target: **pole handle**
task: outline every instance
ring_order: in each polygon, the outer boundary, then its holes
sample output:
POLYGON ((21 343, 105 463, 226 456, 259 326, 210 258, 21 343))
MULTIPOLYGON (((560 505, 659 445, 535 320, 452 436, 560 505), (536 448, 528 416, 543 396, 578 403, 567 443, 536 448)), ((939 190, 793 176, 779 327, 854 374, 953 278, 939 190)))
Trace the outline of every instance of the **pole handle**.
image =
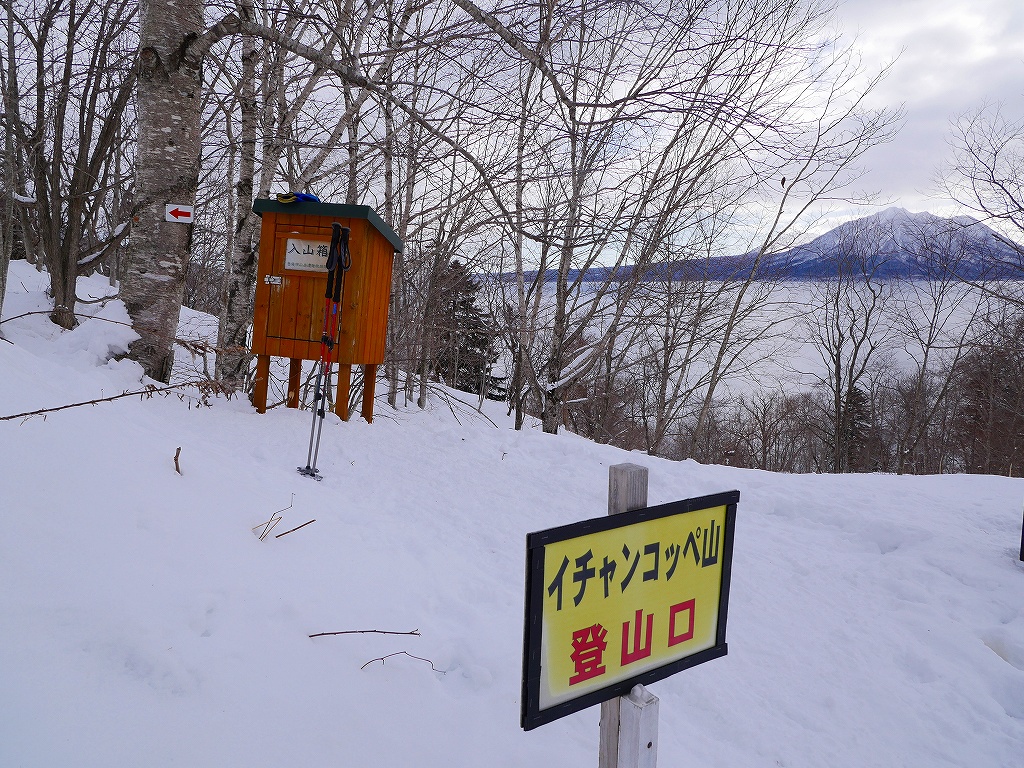
POLYGON ((339 245, 341 237, 341 225, 337 222, 332 222, 332 234, 326 266, 328 276, 325 294, 325 299, 331 300, 334 293, 334 286, 339 258, 339 245))
POLYGON ((335 304, 340 303, 344 279, 344 272, 350 268, 351 262, 351 257, 349 247, 350 228, 346 227, 342 227, 335 221, 332 226, 340 230, 340 240, 337 250, 337 259, 335 263, 335 276, 333 295, 333 300, 335 304))
POLYGON ((341 299, 343 280, 343 273, 348 270, 351 264, 351 258, 349 248, 349 242, 350 228, 342 226, 339 222, 332 222, 332 236, 327 263, 328 276, 325 297, 328 301, 333 301, 336 306, 341 299))

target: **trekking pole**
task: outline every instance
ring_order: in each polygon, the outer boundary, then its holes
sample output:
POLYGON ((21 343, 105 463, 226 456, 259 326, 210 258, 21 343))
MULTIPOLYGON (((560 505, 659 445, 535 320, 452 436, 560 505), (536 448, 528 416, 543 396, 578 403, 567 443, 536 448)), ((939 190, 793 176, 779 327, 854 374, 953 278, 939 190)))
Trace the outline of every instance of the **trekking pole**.
POLYGON ((333 363, 333 349, 337 345, 340 328, 338 308, 343 294, 344 274, 352 264, 349 248, 349 229, 334 221, 327 265, 328 277, 325 295, 324 316, 319 359, 317 363, 317 374, 314 390, 312 419, 306 467, 297 467, 299 473, 320 481, 322 477, 316 467, 320 440, 327 401, 331 386, 331 371, 333 363))
POLYGON ((336 221, 332 224, 335 234, 341 233, 336 253, 335 268, 333 272, 329 272, 328 293, 332 294, 329 329, 322 338, 322 357, 326 346, 326 360, 320 364, 326 367, 324 388, 322 394, 322 404, 318 413, 319 417, 312 466, 315 471, 322 428, 327 403, 332 384, 333 349, 338 344, 341 325, 338 309, 342 298, 345 273, 351 265, 351 258, 349 248, 349 228, 340 226, 336 221), (330 278, 333 274, 333 289, 330 278))

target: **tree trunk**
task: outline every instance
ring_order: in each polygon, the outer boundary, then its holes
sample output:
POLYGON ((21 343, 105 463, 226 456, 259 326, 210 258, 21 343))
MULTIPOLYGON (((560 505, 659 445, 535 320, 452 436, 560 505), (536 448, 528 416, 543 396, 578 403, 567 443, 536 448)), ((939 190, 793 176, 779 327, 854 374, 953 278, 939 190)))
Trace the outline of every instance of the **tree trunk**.
POLYGON ((398 382, 398 366, 397 357, 399 338, 397 326, 400 321, 403 289, 402 280, 404 267, 402 253, 397 253, 394 260, 392 284, 389 300, 389 307, 388 326, 386 332, 387 341, 385 363, 386 377, 388 381, 388 389, 387 402, 393 408, 397 408, 398 382))
POLYGON ((142 365, 146 374, 160 381, 168 382, 173 362, 173 347, 184 289, 184 275, 191 239, 191 224, 165 221, 165 204, 195 204, 200 162, 200 112, 201 66, 186 62, 184 56, 191 42, 202 31, 203 9, 202 3, 178 3, 171 0, 149 0, 142 4, 137 102, 138 140, 134 190, 139 206, 135 216, 129 248, 129 262, 121 294, 140 339, 132 344, 130 356, 142 365))
POLYGON ((68 224, 63 237, 58 243, 56 252, 49 265, 51 291, 53 295, 54 307, 50 317, 51 321, 65 329, 73 329, 78 323, 74 312, 76 301, 77 277, 77 260, 80 252, 81 236, 81 228, 78 224, 82 218, 81 198, 71 200, 68 209, 68 224))
MULTIPOLYGON (((13 200, 15 185, 15 170, 16 160, 13 133, 11 129, 4 131, 4 142, 2 164, 2 179, 4 194, 0 206, 0 317, 1 319, 9 266, 13 246, 15 214, 13 200)), ((8 83, 12 84, 4 92, 4 110, 8 127, 14 124, 13 84, 17 74, 13 55, 14 49, 14 24, 13 13, 7 12, 5 30, 7 49, 4 62, 8 83)), ((3 338, 3 330, 0 326, 0 338, 3 338)))
MULTIPOLYGON (((241 117, 239 164, 239 177, 236 187, 236 226, 231 248, 219 326, 216 378, 233 391, 244 385, 251 358, 248 347, 247 335, 253 316, 253 303, 257 265, 257 255, 255 245, 256 217, 252 210, 256 152, 256 61, 257 55, 255 38, 245 34, 242 39, 241 78, 238 93, 241 117)), ((246 0, 242 5, 242 11, 250 20, 254 14, 251 0, 246 0)))
MULTIPOLYGON (((388 383, 387 403, 397 410, 398 374, 397 349, 399 337, 398 331, 400 300, 402 293, 403 253, 397 253, 394 258, 391 291, 389 298, 389 312, 386 333, 385 372, 388 383)), ((396 218, 394 179, 395 128, 393 107, 389 102, 383 106, 385 131, 383 151, 384 179, 384 214, 388 221, 394 222, 396 218)), ((391 73, 389 69, 385 84, 391 90, 391 73)))
POLYGON ((358 131, 358 110, 353 111, 354 101, 351 86, 346 83, 344 89, 344 101, 346 108, 346 113, 352 112, 346 127, 348 156, 347 165, 346 204, 353 205, 358 204, 358 170, 359 154, 358 131))

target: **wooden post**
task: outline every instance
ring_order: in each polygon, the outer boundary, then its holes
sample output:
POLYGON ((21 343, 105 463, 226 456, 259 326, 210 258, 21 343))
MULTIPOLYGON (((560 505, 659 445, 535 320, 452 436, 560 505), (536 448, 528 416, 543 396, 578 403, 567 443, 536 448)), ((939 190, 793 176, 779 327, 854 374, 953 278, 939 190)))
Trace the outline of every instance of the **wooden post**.
POLYGON ((344 421, 349 421, 349 412, 348 405, 350 393, 352 365, 339 364, 337 390, 335 404, 335 413, 344 421))
POLYGON ((298 408, 299 404, 299 393, 301 382, 301 377, 302 359, 298 358, 290 358, 289 367, 289 380, 287 398, 287 408, 298 408))
POLYGON ((641 685, 636 685, 628 696, 619 697, 618 768, 656 768, 657 755, 659 699, 641 685))
POLYGON ((646 467, 629 463, 609 466, 608 514, 612 515, 643 508, 648 506, 648 471, 646 467))
POLYGON ((258 413, 265 413, 267 406, 269 376, 270 356, 261 354, 257 356, 257 362, 256 375, 254 383, 252 401, 255 408, 258 413))
MULTIPOLYGON (((641 685, 636 685, 628 696, 619 697, 601 704, 599 752, 599 768, 656 768, 658 699, 641 685)), ((612 515, 646 507, 648 494, 648 468, 636 464, 624 463, 609 467, 608 514, 612 515)))
POLYGON ((369 364, 364 366, 362 406, 361 416, 369 423, 372 423, 374 400, 378 366, 369 364))

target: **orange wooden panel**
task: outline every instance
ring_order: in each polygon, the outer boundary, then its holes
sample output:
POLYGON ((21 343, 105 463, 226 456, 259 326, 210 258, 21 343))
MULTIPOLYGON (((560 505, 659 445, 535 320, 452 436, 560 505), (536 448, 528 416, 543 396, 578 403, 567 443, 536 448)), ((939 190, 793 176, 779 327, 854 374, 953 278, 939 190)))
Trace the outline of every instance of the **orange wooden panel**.
POLYGON ((276 239, 279 258, 275 261, 279 272, 283 276, 283 286, 281 318, 275 333, 279 337, 281 354, 295 358, 314 359, 319 358, 319 344, 322 328, 322 296, 326 287, 326 274, 301 270, 285 269, 285 256, 288 239, 297 235, 305 239, 317 240, 329 245, 330 236, 324 236, 322 227, 309 225, 307 220, 314 217, 291 215, 286 225, 278 227, 276 239), (309 355, 311 341, 316 352, 309 355))
POLYGON ((271 307, 268 320, 267 333, 268 339, 273 338, 277 339, 277 355, 285 354, 286 350, 282 340, 289 336, 285 327, 288 321, 285 316, 287 299, 288 294, 293 287, 292 282, 286 274, 284 269, 287 234, 291 227, 286 220, 294 217, 287 214, 278 216, 278 224, 275 230, 274 247, 273 275, 280 277, 281 281, 280 285, 271 285, 271 307))
POLYGON ((337 353, 337 359, 344 364, 350 365, 359 361, 358 341, 360 297, 362 293, 362 274, 364 267, 365 234, 366 222, 359 220, 349 220, 350 234, 349 248, 351 256, 351 266, 345 275, 344 294, 342 304, 342 328, 337 353))
POLYGON ((298 296, 301 285, 301 280, 286 276, 282 278, 283 288, 281 299, 281 319, 279 329, 279 333, 281 340, 281 355, 289 358, 293 357, 292 349, 296 331, 296 322, 298 311, 298 296))
POLYGON ((379 364, 383 364, 386 354, 387 333, 390 320, 391 299, 395 258, 395 254, 392 244, 382 237, 386 251, 385 256, 385 272, 382 284, 382 295, 381 302, 382 314, 380 342, 380 348, 378 356, 379 364))
POLYGON ((376 334, 379 321, 379 286, 381 269, 379 248, 375 238, 371 237, 368 242, 367 253, 368 258, 367 267, 367 304, 364 314, 365 319, 362 336, 363 356, 361 362, 365 364, 375 363, 376 334))
POLYGON ((313 318, 318 314, 316 310, 322 305, 322 298, 315 290, 318 281, 311 279, 304 279, 299 287, 298 292, 298 301, 296 323, 296 338, 313 339, 320 332, 322 325, 322 318, 315 322, 313 318))
POLYGON ((357 314, 359 326, 356 345, 357 363, 362 364, 367 363, 367 327, 373 308, 375 262, 373 245, 372 228, 364 226, 361 252, 363 256, 362 264, 359 303, 357 314))
POLYGON ((383 364, 386 352, 387 332, 390 306, 392 254, 388 254, 384 263, 385 269, 381 285, 380 310, 380 319, 378 328, 377 347, 374 358, 374 363, 378 365, 383 364))
POLYGON ((365 360, 367 364, 379 365, 383 362, 386 334, 391 271, 393 256, 393 250, 389 242, 374 231, 372 269, 372 290, 369 299, 371 305, 368 309, 365 333, 365 360))
POLYGON ((264 281, 264 277, 269 274, 273 263, 273 249, 275 240, 274 235, 276 214, 268 213, 263 216, 261 228, 253 325, 252 350, 254 354, 265 353, 267 323, 270 299, 270 287, 264 281))
POLYGON ((319 343, 324 325, 325 292, 327 283, 325 279, 318 279, 307 279, 303 292, 302 300, 308 313, 305 326, 306 330, 302 337, 308 340, 319 343))
POLYGON ((378 311, 376 318, 375 340, 375 348, 372 362, 376 365, 381 365, 384 361, 391 287, 391 281, 394 255, 393 246, 382 236, 378 236, 379 272, 377 303, 378 311))
POLYGON ((266 328, 267 341, 280 338, 280 328, 282 305, 282 293, 283 285, 269 285, 269 291, 270 295, 268 317, 266 328))
POLYGON ((361 274, 352 269, 346 279, 346 295, 344 305, 344 324, 339 346, 339 359, 347 364, 357 364, 359 357, 358 343, 359 339, 359 328, 358 305, 353 303, 353 297, 357 297, 360 292, 359 285, 361 274))

